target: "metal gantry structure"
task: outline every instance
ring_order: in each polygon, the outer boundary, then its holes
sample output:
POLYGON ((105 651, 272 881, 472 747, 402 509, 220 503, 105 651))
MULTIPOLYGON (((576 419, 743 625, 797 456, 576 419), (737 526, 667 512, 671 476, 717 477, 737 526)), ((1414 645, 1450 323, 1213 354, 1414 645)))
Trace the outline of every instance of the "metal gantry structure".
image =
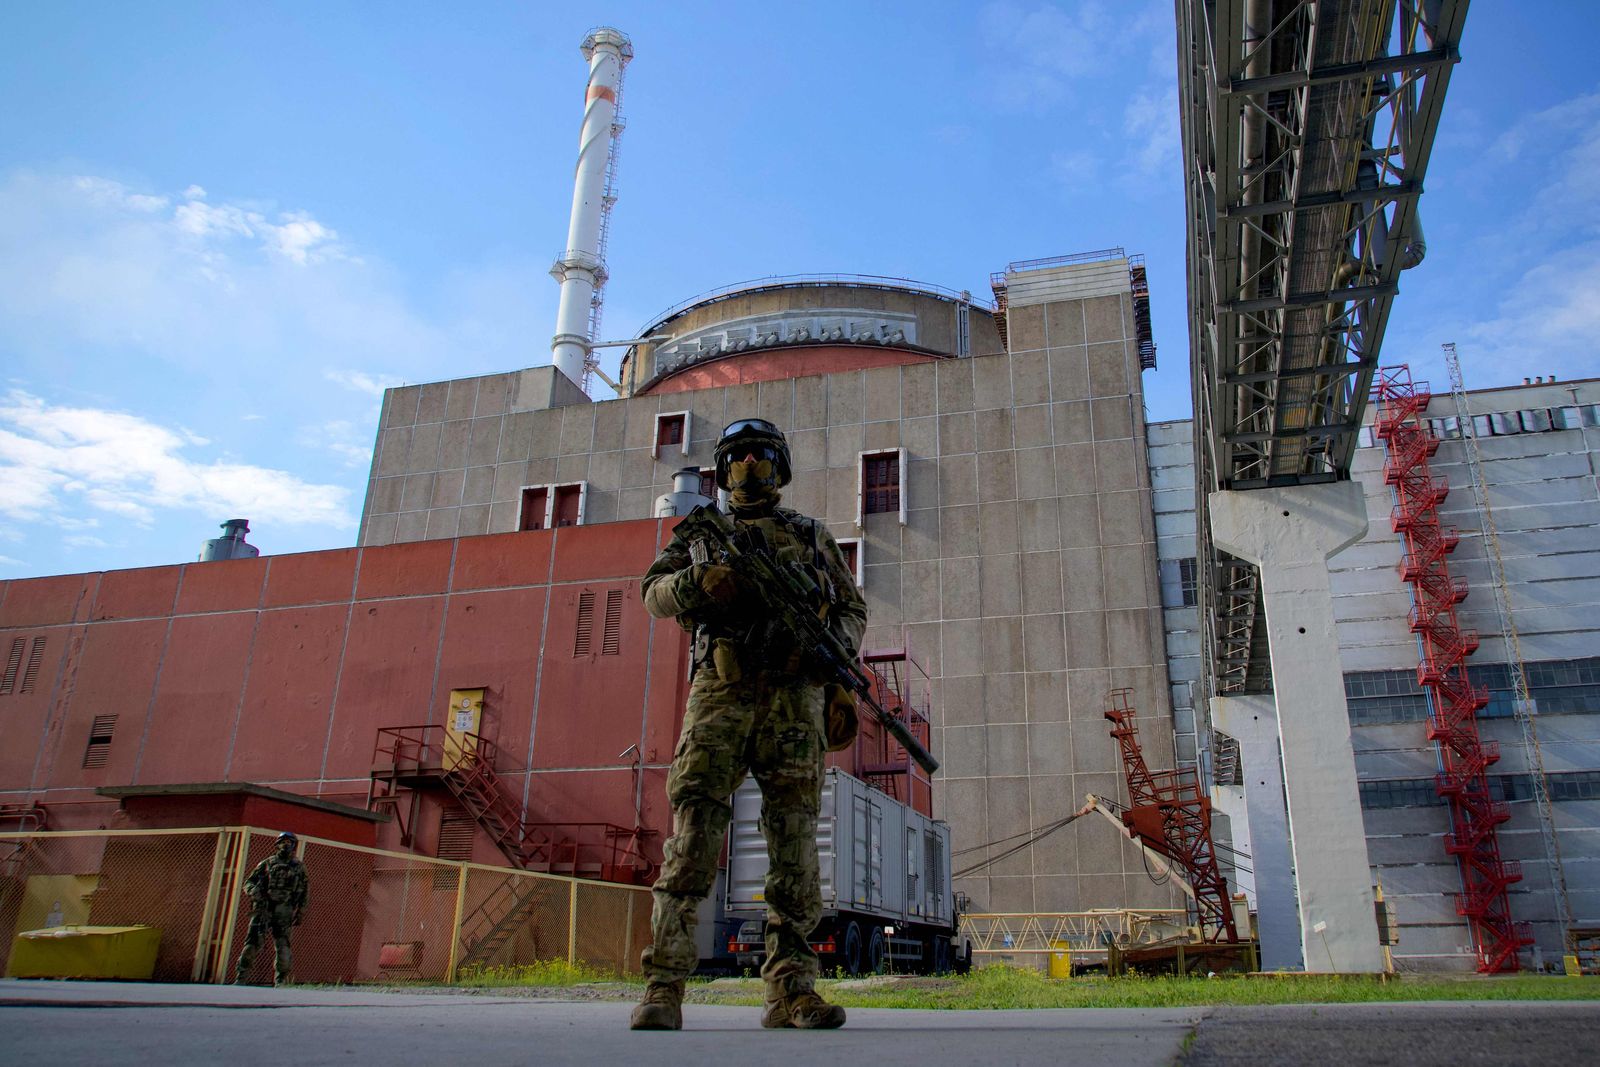
POLYGON ((1200 604, 1213 693, 1266 692, 1271 686, 1256 568, 1213 547, 1204 497, 1209 492, 1346 480, 1400 271, 1419 262, 1425 249, 1416 210, 1467 8, 1467 0, 1178 0, 1178 55, 1188 217, 1188 284, 1200 521, 1200 604))

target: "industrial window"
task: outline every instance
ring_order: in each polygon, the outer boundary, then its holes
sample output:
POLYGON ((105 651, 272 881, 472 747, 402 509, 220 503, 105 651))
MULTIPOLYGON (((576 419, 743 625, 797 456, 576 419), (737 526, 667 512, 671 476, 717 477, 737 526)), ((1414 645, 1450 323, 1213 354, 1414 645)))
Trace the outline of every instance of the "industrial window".
POLYGON ((865 515, 889 513, 897 513, 902 524, 906 522, 906 500, 903 492, 906 459, 904 449, 875 453, 863 453, 860 458, 857 526, 861 525, 865 515))
POLYGON ((717 499, 716 473, 714 468, 702 468, 699 473, 699 494, 713 500, 717 499))
POLYGON ((656 417, 655 434, 652 456, 658 459, 670 448, 675 446, 681 455, 687 455, 689 450, 690 432, 690 413, 686 411, 659 413, 656 417))
POLYGON ((595 597, 593 592, 587 590, 580 593, 578 603, 574 649, 574 658, 589 656, 591 650, 592 630, 595 597))
POLYGON ((549 492, 547 486, 523 487, 520 517, 518 529, 523 531, 540 530, 547 528, 549 520, 549 492))
POLYGON ((1179 566, 1181 601, 1183 606, 1194 606, 1197 602, 1197 580, 1196 557, 1181 558, 1178 562, 1179 566))
POLYGON ((1548 780, 1551 801, 1559 801, 1600 800, 1600 771, 1583 771, 1549 775, 1548 780))
POLYGON ((858 587, 864 587, 862 560, 863 552, 863 541, 859 538, 840 538, 837 542, 845 561, 847 567, 851 572, 858 587))
POLYGON ((1169 608, 1194 606, 1197 602, 1197 579, 1196 560, 1193 556, 1185 558, 1161 560, 1158 568, 1160 577, 1163 605, 1169 608))
POLYGON ((619 589, 607 590, 601 651, 602 655, 620 655, 620 625, 623 591, 619 589))
POLYGON ((106 765, 117 719, 117 715, 95 716, 91 723, 89 736, 82 764, 83 768, 98 768, 106 765))
POLYGON ((1443 805, 1445 801, 1438 795, 1433 779, 1403 779, 1399 780, 1367 781, 1357 783, 1361 807, 1368 809, 1386 809, 1400 807, 1443 805))
POLYGON ((3 674, 0 678, 0 695, 9 695, 13 693, 28 693, 33 691, 42 660, 42 656, 47 640, 45 636, 32 637, 31 648, 27 637, 14 637, 7 656, 3 674))
POLYGON ((554 486, 551 510, 551 526, 558 527, 580 525, 583 521, 586 499, 586 482, 554 486))

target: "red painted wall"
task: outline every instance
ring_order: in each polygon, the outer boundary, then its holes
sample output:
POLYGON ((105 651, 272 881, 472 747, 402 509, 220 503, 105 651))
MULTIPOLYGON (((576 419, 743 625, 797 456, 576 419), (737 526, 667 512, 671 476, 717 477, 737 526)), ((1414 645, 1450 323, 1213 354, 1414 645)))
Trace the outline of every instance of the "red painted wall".
POLYGON ((899 349, 860 345, 819 345, 756 350, 692 365, 664 379, 645 392, 656 394, 681 392, 887 366, 894 366, 937 361, 940 357, 899 349))
MULTIPOLYGON (((670 534, 670 522, 648 520, 0 583, 0 655, 18 638, 47 640, 33 691, 0 696, 8 743, 0 747, 0 803, 45 803, 55 830, 106 826, 116 815, 118 802, 94 793, 101 786, 250 782, 364 808, 379 729, 443 722, 450 689, 485 689, 484 733, 501 751, 497 768, 537 821, 643 825, 652 860, 671 827, 664 786, 687 695, 688 636, 675 622, 652 620, 640 603, 638 580, 670 534), (104 767, 82 766, 94 718, 118 716, 104 767), (606 655, 600 639, 607 592, 621 595, 618 652, 606 655), (578 656, 575 642, 579 597, 594 593, 594 634, 587 653, 578 656)), ((434 851, 442 800, 429 794, 406 828, 417 851, 434 851)), ((504 862, 487 835, 480 835, 473 859, 504 862)), ((402 849, 398 824, 378 831, 378 845, 402 849)), ((852 752, 829 760, 852 770, 852 752)), ((925 785, 913 798, 926 810, 925 785)))
MULTIPOLYGON (((675 624, 652 621, 640 605, 637 581, 669 534, 662 522, 649 521, 7 582, 0 586, 0 654, 17 638, 47 640, 33 690, 0 696, 9 742, 0 748, 0 803, 44 803, 56 829, 106 825, 118 803, 93 793, 100 786, 251 782, 364 807, 377 731, 382 727, 438 723, 452 688, 485 688, 484 734, 499 744, 506 780, 529 797, 532 819, 634 824, 637 774, 646 826, 665 828, 664 773, 681 719, 687 639, 675 624), (118 716, 105 766, 82 767, 94 718, 118 716), (590 655, 574 656, 577 600, 592 591, 598 606, 590 655), (621 593, 619 650, 603 655, 599 635, 607 591, 621 593), (637 744, 646 756, 642 772, 622 753, 637 744)), ((384 828, 381 842, 398 846, 398 828, 384 828)), ((428 801, 421 822, 437 822, 436 804, 428 801)), ((432 826, 419 826, 419 844, 432 838, 432 826)), ((487 844, 479 858, 498 861, 487 844)))

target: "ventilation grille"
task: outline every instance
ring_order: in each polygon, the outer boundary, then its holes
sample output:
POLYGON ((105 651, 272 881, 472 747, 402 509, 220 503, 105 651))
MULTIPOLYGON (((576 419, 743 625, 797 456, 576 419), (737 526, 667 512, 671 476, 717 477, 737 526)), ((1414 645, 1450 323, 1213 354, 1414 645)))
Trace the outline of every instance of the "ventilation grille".
POLYGON ((117 719, 117 715, 95 716, 91 724, 89 737, 82 764, 83 768, 99 768, 106 765, 117 719))
POLYGON ((601 653, 605 655, 618 655, 620 651, 620 622, 623 593, 621 589, 607 590, 601 653))
POLYGON ((934 832, 925 832, 924 845, 924 885, 929 896, 936 908, 943 905, 944 866, 942 839, 934 832))
POLYGON ((0 695, 8 695, 14 692, 28 693, 33 691, 47 639, 44 635, 33 638, 31 648, 27 648, 26 668, 22 667, 23 653, 29 639, 22 637, 15 638, 8 653, 3 676, 0 680, 0 695))
POLYGON ((584 591, 579 595, 574 652, 574 657, 584 657, 591 654, 592 628, 595 597, 593 591, 584 591))
MULTIPOLYGON (((446 811, 442 813, 436 853, 438 858, 458 862, 469 862, 472 856, 474 837, 474 821, 468 813, 460 811, 446 811)), ((457 888, 459 875, 457 869, 443 868, 434 868, 433 888, 451 890, 457 888)))

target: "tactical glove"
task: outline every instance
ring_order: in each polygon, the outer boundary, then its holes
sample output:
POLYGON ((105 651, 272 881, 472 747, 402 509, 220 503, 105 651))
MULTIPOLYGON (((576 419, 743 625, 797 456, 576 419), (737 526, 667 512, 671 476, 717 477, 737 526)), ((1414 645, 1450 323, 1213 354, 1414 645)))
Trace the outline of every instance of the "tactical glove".
POLYGON ((729 606, 741 597, 743 590, 741 581, 732 569, 722 564, 697 564, 695 579, 702 593, 709 602, 722 606, 729 606))

